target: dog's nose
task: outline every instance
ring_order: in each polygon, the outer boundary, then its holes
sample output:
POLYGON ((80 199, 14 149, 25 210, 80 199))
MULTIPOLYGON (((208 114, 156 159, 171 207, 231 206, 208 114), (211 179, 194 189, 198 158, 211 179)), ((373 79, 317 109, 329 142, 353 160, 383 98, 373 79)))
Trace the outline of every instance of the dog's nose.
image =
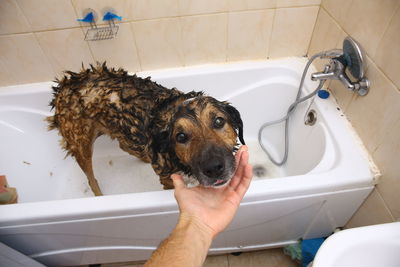
POLYGON ((219 177, 223 174, 225 167, 224 160, 222 159, 211 159, 204 163, 203 168, 203 173, 207 176, 211 178, 221 178, 219 177))

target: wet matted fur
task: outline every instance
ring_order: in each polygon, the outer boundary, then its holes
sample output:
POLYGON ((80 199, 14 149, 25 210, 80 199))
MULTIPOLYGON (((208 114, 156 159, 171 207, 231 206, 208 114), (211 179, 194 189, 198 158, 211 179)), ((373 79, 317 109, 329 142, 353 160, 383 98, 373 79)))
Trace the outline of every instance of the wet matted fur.
POLYGON ((84 172, 95 195, 102 194, 93 172, 92 163, 93 144, 96 138, 104 134, 118 140, 121 149, 152 165, 165 189, 174 188, 170 175, 179 171, 192 177, 204 186, 218 186, 228 182, 235 168, 233 152, 238 148, 237 137, 243 145, 243 125, 239 112, 227 102, 221 102, 200 92, 183 93, 175 88, 169 89, 151 81, 150 77, 145 79, 129 74, 122 69, 107 68, 105 63, 93 66, 78 73, 67 71, 64 77, 56 81, 57 85, 53 87, 54 97, 50 104, 55 110, 55 115, 47 118, 50 130, 57 128, 62 137, 61 144, 68 154, 74 157, 84 172))

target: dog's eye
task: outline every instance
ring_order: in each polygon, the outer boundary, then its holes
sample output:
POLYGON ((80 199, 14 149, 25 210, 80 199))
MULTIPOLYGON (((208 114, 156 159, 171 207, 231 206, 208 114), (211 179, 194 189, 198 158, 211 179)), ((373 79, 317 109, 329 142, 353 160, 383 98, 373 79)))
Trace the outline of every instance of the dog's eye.
POLYGON ((187 142, 188 138, 188 136, 184 133, 178 133, 176 136, 176 141, 180 143, 184 143, 187 142))
POLYGON ((216 119, 215 117, 214 123, 214 127, 218 129, 220 129, 224 126, 225 122, 225 119, 221 117, 217 117, 216 119))

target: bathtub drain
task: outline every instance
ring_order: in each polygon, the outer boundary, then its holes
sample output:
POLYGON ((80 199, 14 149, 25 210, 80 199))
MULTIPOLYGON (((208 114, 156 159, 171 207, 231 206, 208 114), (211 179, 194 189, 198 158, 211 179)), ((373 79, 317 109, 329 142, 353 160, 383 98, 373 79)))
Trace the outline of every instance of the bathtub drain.
POLYGON ((305 124, 310 126, 314 125, 317 120, 317 114, 315 110, 311 109, 307 114, 304 122, 305 124))
POLYGON ((267 173, 267 171, 265 167, 261 165, 254 165, 253 168, 253 172, 254 176, 259 177, 264 177, 267 173))

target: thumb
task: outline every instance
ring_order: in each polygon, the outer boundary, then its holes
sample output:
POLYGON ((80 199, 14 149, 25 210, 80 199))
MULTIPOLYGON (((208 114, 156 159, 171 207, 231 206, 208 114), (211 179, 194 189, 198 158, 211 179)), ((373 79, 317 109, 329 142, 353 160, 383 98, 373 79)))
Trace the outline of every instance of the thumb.
POLYGON ((184 183, 182 175, 177 174, 173 174, 172 173, 171 178, 173 181, 173 185, 174 183, 175 190, 178 189, 184 188, 185 187, 185 183, 184 183))

